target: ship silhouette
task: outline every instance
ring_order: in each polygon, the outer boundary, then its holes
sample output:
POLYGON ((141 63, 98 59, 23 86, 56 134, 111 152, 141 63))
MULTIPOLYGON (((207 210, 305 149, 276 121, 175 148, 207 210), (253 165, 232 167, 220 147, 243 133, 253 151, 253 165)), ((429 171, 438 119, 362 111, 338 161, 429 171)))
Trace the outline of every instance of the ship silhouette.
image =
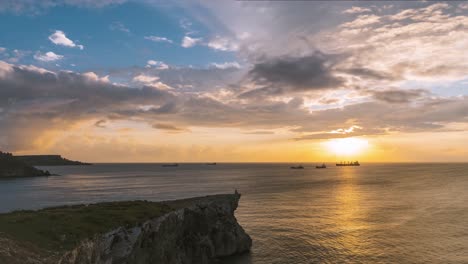
POLYGON ((336 166, 360 166, 360 163, 357 161, 353 161, 355 162, 344 162, 336 163, 336 166))

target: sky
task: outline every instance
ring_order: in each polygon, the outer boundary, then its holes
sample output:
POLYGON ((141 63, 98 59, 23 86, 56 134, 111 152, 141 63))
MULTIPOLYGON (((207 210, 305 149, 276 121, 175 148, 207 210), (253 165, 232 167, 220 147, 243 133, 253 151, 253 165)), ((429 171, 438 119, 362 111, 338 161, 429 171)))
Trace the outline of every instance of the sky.
POLYGON ((191 1, 124 0, 2 0, 0 4, 0 133, 0 150, 21 154, 60 154, 68 158, 93 162, 313 162, 356 160, 367 162, 467 162, 468 151, 468 3, 463 1, 191 1))

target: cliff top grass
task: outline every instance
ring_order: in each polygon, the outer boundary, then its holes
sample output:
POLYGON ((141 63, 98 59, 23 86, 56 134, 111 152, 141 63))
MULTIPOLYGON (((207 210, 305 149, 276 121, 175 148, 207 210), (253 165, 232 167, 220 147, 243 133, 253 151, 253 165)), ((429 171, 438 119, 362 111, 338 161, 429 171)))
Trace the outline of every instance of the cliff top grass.
POLYGON ((134 201, 127 201, 123 202, 111 202, 86 205, 80 205, 53 207, 34 211, 29 210, 0 214, 0 237, 5 237, 13 240, 27 248, 57 252, 61 252, 69 250, 73 248, 81 241, 87 238, 91 238, 98 234, 103 234, 121 226, 126 227, 136 226, 148 220, 162 215, 175 209, 174 207, 162 202, 134 201))

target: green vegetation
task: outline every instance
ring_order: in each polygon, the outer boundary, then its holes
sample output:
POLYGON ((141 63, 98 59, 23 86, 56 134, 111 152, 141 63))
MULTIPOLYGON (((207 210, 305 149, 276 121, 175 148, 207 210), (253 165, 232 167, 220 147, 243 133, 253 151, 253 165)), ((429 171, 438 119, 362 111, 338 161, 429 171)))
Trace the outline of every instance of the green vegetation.
POLYGON ((116 202, 102 203, 87 205, 81 205, 54 207, 35 211, 17 211, 0 215, 0 236, 4 236, 24 245, 28 245, 43 250, 57 252, 62 252, 71 249, 84 239, 93 237, 98 234, 102 234, 122 226, 127 227, 135 226, 139 225, 145 221, 162 215, 173 210, 173 207, 165 203, 161 203, 144 201, 128 201, 124 202, 116 202))
POLYGON ((17 177, 40 176, 48 176, 51 174, 47 171, 43 171, 35 168, 18 159, 10 153, 5 153, 0 151, 0 178, 5 177, 17 177))
POLYGON ((25 155, 21 156, 16 156, 14 157, 32 166, 51 166, 72 165, 90 165, 92 164, 86 163, 81 163, 83 162, 69 160, 60 156, 61 155, 25 155))

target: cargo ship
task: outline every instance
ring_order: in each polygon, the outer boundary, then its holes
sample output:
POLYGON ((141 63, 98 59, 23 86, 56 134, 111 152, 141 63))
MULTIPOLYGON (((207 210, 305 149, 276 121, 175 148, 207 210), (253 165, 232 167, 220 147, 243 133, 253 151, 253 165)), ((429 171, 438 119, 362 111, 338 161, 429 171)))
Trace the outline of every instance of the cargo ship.
POLYGON ((360 166, 360 163, 357 161, 353 161, 355 162, 344 162, 336 163, 336 166, 360 166))

